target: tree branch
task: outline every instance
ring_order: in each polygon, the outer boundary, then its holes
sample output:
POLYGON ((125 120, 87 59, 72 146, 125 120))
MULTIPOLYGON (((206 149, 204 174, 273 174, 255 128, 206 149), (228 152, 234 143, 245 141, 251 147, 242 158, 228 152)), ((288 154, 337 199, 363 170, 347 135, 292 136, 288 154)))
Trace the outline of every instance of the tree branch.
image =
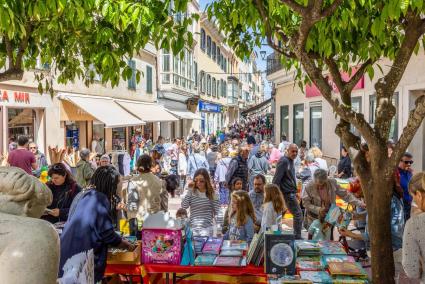
POLYGON ((320 18, 325 18, 333 14, 338 7, 340 6, 343 1, 344 0, 335 0, 334 2, 323 10, 322 11, 320 16, 322 17, 320 18))
POLYGON ((415 108, 410 111, 409 118, 406 126, 405 126, 398 142, 396 143, 394 151, 391 157, 391 164, 398 163, 404 153, 410 144, 425 117, 425 95, 421 95, 415 102, 415 108))
POLYGON ((386 75, 375 84, 376 94, 377 92, 377 104, 376 115, 375 132, 379 134, 381 140, 386 141, 388 138, 391 121, 396 113, 396 110, 392 103, 391 99, 406 69, 418 41, 424 32, 422 28, 423 23, 420 16, 409 10, 406 16, 407 24, 405 29, 404 38, 399 50, 398 51, 390 70, 386 75))
POLYGON ((3 82, 11 80, 22 80, 24 72, 22 69, 10 68, 9 69, 5 71, 0 73, 0 82, 3 82))
POLYGON ((347 148, 347 149, 352 148, 359 150, 361 145, 361 141, 360 137, 352 133, 351 129, 350 128, 350 123, 344 120, 341 120, 339 124, 336 127, 335 132, 341 139, 343 143, 347 148))
POLYGON ((13 48, 9 38, 7 34, 4 35, 4 40, 6 49, 6 53, 9 61, 9 68, 13 68, 15 65, 14 59, 13 56, 13 48))
POLYGON ((333 58, 325 58, 325 60, 324 60, 329 69, 330 74, 331 74, 333 82, 335 83, 338 89, 342 96, 344 93, 345 87, 345 83, 342 78, 340 71, 337 64, 333 58))
POLYGON ((284 4, 285 4, 295 12, 303 16, 304 15, 306 14, 306 7, 303 6, 299 4, 292 0, 279 0, 284 4))
POLYGON ((30 23, 27 23, 25 27, 26 33, 25 37, 21 40, 17 54, 15 67, 18 69, 22 69, 22 59, 26 49, 28 45, 29 40, 31 36, 31 34, 33 27, 30 23))
POLYGON ((367 67, 375 63, 370 59, 368 59, 368 60, 364 62, 356 72, 345 85, 345 89, 351 93, 355 86, 364 75, 367 67))

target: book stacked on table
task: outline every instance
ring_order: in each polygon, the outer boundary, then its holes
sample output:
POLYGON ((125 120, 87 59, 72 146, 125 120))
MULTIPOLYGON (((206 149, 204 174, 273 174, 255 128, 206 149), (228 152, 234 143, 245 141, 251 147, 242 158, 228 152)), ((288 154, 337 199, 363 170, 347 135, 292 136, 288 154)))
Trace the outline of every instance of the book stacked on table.
POLYGON ((247 258, 247 262, 248 264, 252 264, 256 266, 260 266, 264 259, 264 233, 259 233, 261 234, 255 234, 249 248, 247 258))
POLYGON ((324 267, 320 257, 319 256, 309 257, 303 256, 301 257, 297 257, 296 263, 296 267, 297 271, 320 271, 324 269, 324 267))
POLYGON ((340 242, 330 241, 319 241, 318 244, 320 248, 320 251, 322 255, 345 255, 347 254, 343 246, 340 242))
POLYGON ((234 267, 246 266, 246 254, 248 247, 247 243, 244 241, 229 240, 223 241, 221 238, 195 237, 193 239, 196 253, 197 251, 197 256, 195 260, 195 266, 236 266, 234 267))
POLYGON ((304 280, 308 280, 314 283, 324 283, 329 284, 334 282, 332 282, 333 280, 331 276, 330 276, 328 272, 324 271, 301 271, 300 274, 301 279, 304 280))
POLYGON ((340 280, 342 281, 341 277, 346 278, 348 278, 345 280, 355 280, 362 281, 367 280, 368 276, 367 272, 363 268, 360 263, 354 262, 331 262, 327 265, 329 265, 329 273, 334 277, 340 277, 339 281, 340 280))
POLYGON ((246 254, 248 249, 248 245, 246 241, 234 240, 225 240, 222 245, 220 255, 216 259, 214 265, 217 266, 246 266, 246 254))
POLYGON ((319 256, 321 253, 321 248, 317 242, 312 241, 296 240, 295 243, 296 250, 297 254, 297 256, 319 256))
POLYGON ((334 262, 355 262, 355 260, 352 256, 344 255, 322 255, 322 263, 324 268, 328 268, 329 267, 329 263, 334 262))

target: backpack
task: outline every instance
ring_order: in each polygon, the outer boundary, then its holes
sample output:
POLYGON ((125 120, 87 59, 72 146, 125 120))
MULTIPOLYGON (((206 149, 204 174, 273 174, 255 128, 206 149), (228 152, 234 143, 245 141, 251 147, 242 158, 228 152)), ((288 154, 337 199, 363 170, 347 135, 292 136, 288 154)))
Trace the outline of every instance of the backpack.
POLYGON ((138 207, 139 199, 139 194, 137 190, 137 186, 131 181, 128 181, 127 190, 127 207, 128 211, 137 211, 138 207))

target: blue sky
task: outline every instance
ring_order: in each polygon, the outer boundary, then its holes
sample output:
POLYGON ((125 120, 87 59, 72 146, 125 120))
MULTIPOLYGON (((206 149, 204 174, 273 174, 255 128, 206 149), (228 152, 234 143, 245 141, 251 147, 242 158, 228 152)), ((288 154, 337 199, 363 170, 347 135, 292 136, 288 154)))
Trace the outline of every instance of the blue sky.
MULTIPOLYGON (((262 60, 261 58, 260 51, 262 50, 267 52, 266 56, 273 52, 271 48, 267 46, 262 46, 262 48, 256 48, 255 52, 256 51, 258 55, 257 62, 257 69, 263 71, 267 70, 266 69, 267 64, 266 59, 262 60)), ((266 80, 265 71, 263 74, 265 99, 270 98, 271 92, 271 88, 269 82, 266 80)), ((213 2, 210 0, 199 0, 200 6, 201 11, 204 11, 207 5, 207 4, 213 2)))

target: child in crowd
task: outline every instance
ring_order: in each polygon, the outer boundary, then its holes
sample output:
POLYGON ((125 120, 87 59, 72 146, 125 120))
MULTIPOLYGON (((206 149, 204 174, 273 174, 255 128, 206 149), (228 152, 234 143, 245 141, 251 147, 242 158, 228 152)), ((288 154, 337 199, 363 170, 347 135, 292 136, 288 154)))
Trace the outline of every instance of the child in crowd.
POLYGON ((267 184, 264 189, 265 191, 263 208, 263 213, 261 223, 261 232, 267 231, 269 229, 274 225, 279 226, 282 220, 282 216, 286 210, 284 199, 282 193, 277 185, 273 184, 267 184))
POLYGON ((252 239, 254 234, 255 212, 251 201, 247 192, 242 190, 237 190, 232 193, 231 198, 231 213, 229 219, 229 231, 225 234, 224 239, 231 240, 241 240, 246 241, 250 243, 252 239))
MULTIPOLYGON (((240 190, 242 190, 243 186, 242 179, 237 177, 231 181, 231 183, 229 189, 229 199, 233 192, 240 190)), ((229 216, 230 206, 232 205, 229 205, 226 210, 224 216, 222 228, 222 233, 224 234, 228 231, 229 225, 229 216)))
POLYGON ((323 241, 330 240, 331 238, 332 227, 329 223, 325 222, 325 216, 321 215, 320 217, 319 215, 319 219, 314 220, 311 224, 308 230, 308 239, 310 240, 319 241, 323 241))

